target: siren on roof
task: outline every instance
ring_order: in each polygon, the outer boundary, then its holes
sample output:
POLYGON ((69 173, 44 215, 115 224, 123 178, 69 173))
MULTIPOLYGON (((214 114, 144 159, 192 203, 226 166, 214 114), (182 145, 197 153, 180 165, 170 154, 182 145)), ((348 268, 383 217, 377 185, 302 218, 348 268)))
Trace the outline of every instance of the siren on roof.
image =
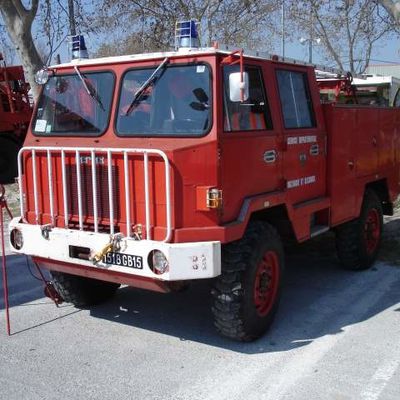
POLYGON ((175 49, 184 48, 196 48, 200 47, 199 35, 198 34, 199 22, 195 20, 189 20, 185 21, 180 21, 176 22, 175 33, 175 49))
POLYGON ((72 59, 89 58, 88 52, 86 47, 85 40, 83 35, 73 35, 71 38, 71 47, 72 59))

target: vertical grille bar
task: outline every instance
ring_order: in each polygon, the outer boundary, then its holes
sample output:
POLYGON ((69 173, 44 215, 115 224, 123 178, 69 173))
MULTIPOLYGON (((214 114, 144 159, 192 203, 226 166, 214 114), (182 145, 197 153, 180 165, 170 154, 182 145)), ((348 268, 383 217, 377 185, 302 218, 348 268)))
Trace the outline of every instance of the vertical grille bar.
POLYGON ((69 222, 69 214, 67 197, 68 195, 67 191, 66 176, 65 156, 65 152, 64 149, 61 149, 61 159, 62 167, 61 165, 62 171, 62 183, 63 197, 64 213, 64 217, 65 227, 68 228, 69 222))
POLYGON ((129 237, 131 236, 130 207, 130 195, 129 172, 128 155, 127 151, 123 151, 124 157, 124 167, 125 189, 125 194, 126 216, 126 221, 127 229, 126 236, 129 237))
POLYGON ((37 177, 36 158, 36 151, 34 148, 32 151, 32 170, 33 176, 34 196, 35 220, 38 225, 39 223, 39 217, 38 198, 37 181, 37 177))
POLYGON ((114 213, 113 194, 113 190, 112 169, 112 157, 111 150, 107 150, 107 159, 108 181, 108 187, 109 191, 108 195, 109 199, 109 209, 110 229, 110 234, 114 234, 114 213))
POLYGON ((97 234, 98 231, 98 214, 97 195, 96 174, 96 161, 95 152, 93 149, 91 152, 92 172, 92 189, 93 207, 94 225, 94 229, 97 234))
POLYGON ((54 211, 53 190, 53 183, 52 164, 51 151, 47 149, 47 157, 48 177, 48 181, 49 197, 50 207, 51 225, 54 226, 55 219, 54 218, 54 211))
POLYGON ((77 183, 78 203, 79 226, 79 230, 83 230, 83 224, 82 205, 82 198, 81 177, 80 158, 80 154, 79 150, 76 150, 76 169, 77 183))
POLYGON ((162 158, 164 162, 165 172, 165 182, 166 188, 165 186, 166 204, 166 219, 167 231, 166 236, 164 240, 164 242, 169 242, 171 239, 172 232, 171 219, 171 202, 170 195, 171 197, 170 190, 170 170, 168 157, 162 152, 157 150, 157 154, 162 158))
POLYGON ((145 197, 145 204, 146 226, 146 238, 147 240, 151 240, 151 236, 150 227, 151 226, 150 219, 150 208, 149 187, 149 182, 148 161, 148 154, 145 150, 144 155, 144 175, 145 197))
POLYGON ((22 183, 22 158, 23 150, 20 150, 18 154, 18 182, 19 188, 20 202, 20 206, 21 218, 24 218, 25 211, 24 204, 23 181, 22 183))

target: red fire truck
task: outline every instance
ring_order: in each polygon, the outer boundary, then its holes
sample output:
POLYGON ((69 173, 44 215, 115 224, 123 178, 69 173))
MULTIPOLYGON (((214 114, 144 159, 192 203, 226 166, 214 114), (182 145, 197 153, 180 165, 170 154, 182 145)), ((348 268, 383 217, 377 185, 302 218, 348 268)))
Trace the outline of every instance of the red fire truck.
POLYGON ((399 135, 400 111, 394 108, 370 106, 322 104, 313 66, 262 54, 231 51, 218 48, 196 48, 191 44, 176 51, 95 59, 79 59, 41 71, 38 76, 43 86, 23 149, 19 153, 19 181, 21 196, 21 213, 10 224, 10 242, 16 252, 30 255, 37 264, 50 270, 54 284, 63 298, 79 307, 96 303, 111 297, 121 284, 167 293, 192 280, 213 278, 213 314, 217 330, 225 336, 244 341, 256 339, 266 331, 276 313, 284 278, 284 255, 282 243, 292 238, 303 242, 331 229, 335 231, 339 259, 347 269, 360 270, 370 267, 376 258, 381 240, 383 214, 391 215, 399 189, 399 135))
POLYGON ((25 81, 23 70, 21 66, 7 66, 0 52, 0 184, 5 184, 12 183, 17 175, 17 154, 23 143, 31 117, 32 111, 30 101, 28 96, 29 86, 25 81))

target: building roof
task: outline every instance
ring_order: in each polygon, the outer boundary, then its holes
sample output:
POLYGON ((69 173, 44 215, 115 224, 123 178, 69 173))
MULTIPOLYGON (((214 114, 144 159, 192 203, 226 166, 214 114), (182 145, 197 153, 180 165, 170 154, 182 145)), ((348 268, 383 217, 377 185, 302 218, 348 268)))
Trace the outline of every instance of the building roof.
POLYGON ((397 78, 400 78, 400 64, 381 64, 379 65, 371 65, 367 68, 366 72, 367 74, 371 74, 385 76, 393 76, 397 78))

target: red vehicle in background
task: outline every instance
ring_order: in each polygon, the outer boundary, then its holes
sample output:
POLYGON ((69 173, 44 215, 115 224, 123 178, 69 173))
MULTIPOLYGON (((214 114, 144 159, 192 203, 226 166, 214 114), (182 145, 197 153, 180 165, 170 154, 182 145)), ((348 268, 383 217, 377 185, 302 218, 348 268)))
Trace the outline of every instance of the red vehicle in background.
POLYGON ((400 112, 397 108, 321 103, 314 67, 274 56, 236 52, 215 48, 195 48, 193 43, 172 52, 145 54, 97 59, 79 59, 44 70, 39 74, 43 87, 24 146, 19 155, 21 214, 10 224, 10 241, 14 251, 30 255, 37 264, 50 270, 56 287, 63 298, 79 307, 96 303, 111 297, 121 284, 164 292, 174 290, 195 279, 213 279, 213 313, 217 330, 230 338, 246 341, 255 339, 266 331, 276 313, 284 278, 284 242, 290 238, 303 242, 331 229, 335 231, 339 259, 346 268, 357 270, 369 268, 375 260, 380 246, 384 214, 392 215, 394 202, 399 192, 399 134, 400 112))
POLYGON ((0 53, 0 184, 4 184, 13 183, 17 173, 17 154, 23 143, 31 117, 32 109, 28 94, 29 86, 25 81, 23 70, 21 66, 7 66, 0 53))

